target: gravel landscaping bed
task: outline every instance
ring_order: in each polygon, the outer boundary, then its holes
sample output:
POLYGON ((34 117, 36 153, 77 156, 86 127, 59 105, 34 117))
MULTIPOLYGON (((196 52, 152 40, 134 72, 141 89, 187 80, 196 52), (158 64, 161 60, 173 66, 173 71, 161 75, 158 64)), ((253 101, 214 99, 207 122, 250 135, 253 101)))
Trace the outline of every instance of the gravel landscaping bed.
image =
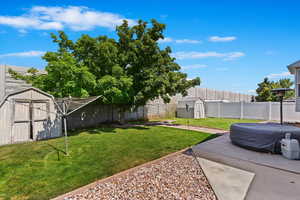
POLYGON ((167 157, 156 162, 144 165, 126 173, 121 173, 120 176, 115 176, 102 182, 101 181, 90 188, 83 190, 78 189, 78 193, 72 195, 64 198, 66 200, 93 199, 103 199, 107 200, 126 199, 126 200, 165 199, 169 200, 174 199, 178 200, 182 199, 191 200, 217 200, 207 180, 197 162, 192 155, 180 153, 167 157))

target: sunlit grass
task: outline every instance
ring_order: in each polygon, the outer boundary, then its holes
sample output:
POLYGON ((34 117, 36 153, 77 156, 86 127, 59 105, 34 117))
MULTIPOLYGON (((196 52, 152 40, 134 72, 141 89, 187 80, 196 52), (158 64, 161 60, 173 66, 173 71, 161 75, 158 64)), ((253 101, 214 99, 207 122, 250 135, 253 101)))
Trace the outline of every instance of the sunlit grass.
POLYGON ((198 143, 212 136, 210 134, 178 129, 161 127, 112 128, 107 127, 78 132, 69 137, 69 156, 64 156, 64 138, 61 138, 44 141, 4 146, 0 147, 0 199, 48 199, 59 195, 102 178, 107 177, 124 170, 158 158, 168 154, 185 148, 198 143))

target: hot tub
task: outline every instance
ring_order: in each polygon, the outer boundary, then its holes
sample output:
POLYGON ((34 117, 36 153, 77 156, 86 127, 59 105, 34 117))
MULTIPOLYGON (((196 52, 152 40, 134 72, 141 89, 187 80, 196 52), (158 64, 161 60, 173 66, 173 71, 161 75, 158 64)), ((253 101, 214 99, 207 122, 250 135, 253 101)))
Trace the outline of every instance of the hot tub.
POLYGON ((276 123, 237 123, 230 126, 230 138, 232 143, 239 146, 243 147, 247 149, 263 152, 279 153, 281 152, 280 147, 280 140, 285 137, 285 133, 291 133, 291 138, 297 139, 300 143, 300 128, 290 125, 283 125, 276 123))

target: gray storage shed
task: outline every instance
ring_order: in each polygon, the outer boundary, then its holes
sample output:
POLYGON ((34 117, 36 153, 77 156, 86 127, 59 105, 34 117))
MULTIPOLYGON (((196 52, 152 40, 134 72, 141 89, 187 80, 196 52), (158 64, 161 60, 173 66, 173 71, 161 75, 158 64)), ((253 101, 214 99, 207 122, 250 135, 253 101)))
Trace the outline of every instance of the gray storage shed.
POLYGON ((197 98, 187 98, 178 101, 177 110, 177 117, 180 118, 193 118, 197 119, 201 118, 205 118, 204 102, 201 99, 197 98))
POLYGON ((38 140, 46 139, 50 138, 59 137, 62 135, 62 131, 61 116, 59 110, 60 109, 55 102, 53 97, 51 95, 40 90, 32 87, 28 88, 17 91, 12 92, 6 95, 0 102, 0 145, 10 144, 15 143, 38 140))

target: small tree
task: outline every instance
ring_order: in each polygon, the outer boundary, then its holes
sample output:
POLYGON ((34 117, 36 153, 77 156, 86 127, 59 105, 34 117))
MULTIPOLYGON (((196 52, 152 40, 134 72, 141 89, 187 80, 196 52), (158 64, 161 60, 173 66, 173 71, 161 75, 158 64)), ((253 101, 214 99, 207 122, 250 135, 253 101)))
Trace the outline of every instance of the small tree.
MULTIPOLYGON (((258 87, 256 90, 257 95, 256 97, 256 101, 261 101, 259 102, 268 101, 277 101, 277 96, 271 92, 272 89, 279 88, 291 88, 293 85, 293 81, 290 81, 292 80, 287 78, 285 79, 281 79, 277 81, 271 81, 267 78, 263 78, 265 79, 260 83, 259 82, 258 87)), ((285 94, 284 99, 286 99, 294 96, 294 91, 290 91, 285 94)))
POLYGON ((71 41, 64 32, 60 31, 58 35, 52 34, 53 42, 58 43, 58 50, 55 52, 48 52, 42 57, 48 63, 45 69, 48 73, 41 75, 34 75, 23 76, 15 73, 15 77, 27 80, 37 87, 58 97, 74 96, 79 97, 84 97, 94 95, 102 95, 104 103, 116 105, 120 109, 122 118, 125 111, 131 108, 135 108, 146 104, 146 102, 161 97, 166 104, 170 101, 170 97, 180 92, 183 96, 187 95, 187 89, 200 84, 200 78, 196 78, 192 80, 187 80, 187 74, 180 72, 180 67, 171 55, 171 48, 167 46, 164 50, 159 47, 158 40, 164 38, 163 33, 165 26, 152 19, 150 27, 146 22, 139 20, 137 25, 130 27, 126 21, 115 29, 119 40, 117 40, 103 36, 93 38, 87 35, 83 35, 75 42, 71 41))

